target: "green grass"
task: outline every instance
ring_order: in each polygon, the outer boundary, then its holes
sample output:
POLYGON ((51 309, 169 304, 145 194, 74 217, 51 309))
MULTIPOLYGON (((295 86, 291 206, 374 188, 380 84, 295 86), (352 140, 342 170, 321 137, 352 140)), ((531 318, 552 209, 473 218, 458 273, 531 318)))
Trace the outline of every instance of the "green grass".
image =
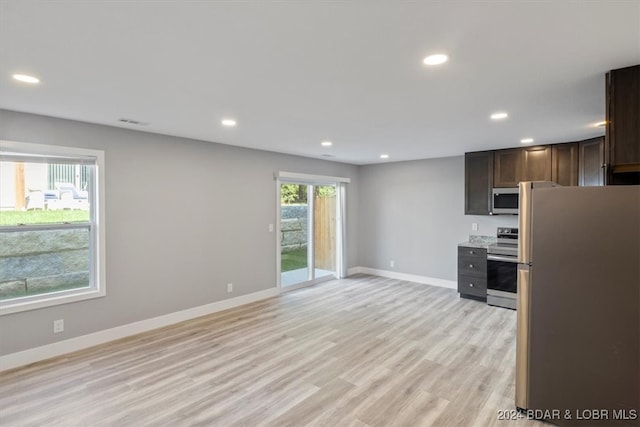
POLYGON ((47 288, 43 288, 35 290, 30 290, 25 293, 24 290, 19 291, 7 292, 0 296, 0 300, 5 300, 22 297, 36 295, 40 294, 49 293, 71 289, 88 288, 89 284, 85 282, 80 283, 71 283, 47 288))
POLYGON ((303 268, 307 268, 307 249, 306 247, 299 249, 291 251, 281 253, 281 271, 284 272, 303 268))
POLYGON ((36 224, 84 222, 89 222, 89 211, 83 210, 34 210, 30 211, 0 211, 0 225, 36 224))

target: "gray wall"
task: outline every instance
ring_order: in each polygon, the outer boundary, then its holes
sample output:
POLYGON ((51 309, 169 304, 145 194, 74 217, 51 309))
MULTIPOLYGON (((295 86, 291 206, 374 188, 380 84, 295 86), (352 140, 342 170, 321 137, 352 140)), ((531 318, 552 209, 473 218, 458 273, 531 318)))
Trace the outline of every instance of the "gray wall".
POLYGON ((100 149, 106 152, 107 297, 0 317, 0 355, 6 354, 274 287, 276 282, 275 233, 268 233, 268 224, 276 224, 276 206, 274 172, 279 170, 313 174, 351 177, 347 193, 348 267, 363 266, 456 281, 456 246, 471 234, 495 235, 496 226, 517 226, 516 218, 509 216, 489 217, 464 215, 464 157, 456 157, 362 166, 355 166, 110 127, 0 110, 0 139, 100 149), (52 320, 65 318, 65 333, 52 335, 52 320), (227 282, 234 282, 234 294, 225 293, 227 282), (476 233, 470 230, 474 221, 481 227, 476 233), (395 268, 389 266, 389 260, 395 260, 395 268))
POLYGON ((276 287, 276 234, 268 232, 268 224, 276 224, 276 190, 273 175, 277 170, 323 175, 351 177, 347 192, 348 267, 357 266, 358 167, 339 163, 298 157, 110 127, 0 110, 0 139, 26 142, 103 149, 106 155, 106 265, 107 297, 3 316, 0 316, 0 354, 6 354, 218 301, 276 287), (54 336, 52 332, 52 320, 65 319, 65 332, 54 336), (234 293, 226 293, 227 282, 234 282, 234 293))
POLYGON ((457 281, 457 244, 468 240, 468 234, 495 235, 497 226, 517 226, 517 216, 464 216, 464 156, 443 158, 362 166, 359 175, 359 211, 365 213, 359 220, 358 256, 361 266, 457 281), (479 231, 471 231, 474 222, 479 224, 479 231), (395 268, 390 268, 390 260, 395 260, 395 268))

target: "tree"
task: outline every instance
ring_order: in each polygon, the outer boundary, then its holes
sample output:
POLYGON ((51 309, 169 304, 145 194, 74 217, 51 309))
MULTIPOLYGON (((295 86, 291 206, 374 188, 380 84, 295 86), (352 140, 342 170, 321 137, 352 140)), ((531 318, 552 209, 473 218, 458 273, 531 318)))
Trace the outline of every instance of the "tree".
MULTIPOLYGON (((308 186, 300 184, 281 184, 281 204, 307 204, 307 192, 308 186)), ((330 197, 335 197, 336 193, 335 187, 331 186, 314 186, 314 193, 315 197, 323 198, 330 197)))
POLYGON ((307 185, 291 184, 281 184, 281 204, 291 204, 306 203, 307 199, 306 194, 307 185))
POLYGON ((318 197, 322 198, 333 197, 336 195, 336 188, 332 186, 316 186, 315 189, 315 196, 318 197))

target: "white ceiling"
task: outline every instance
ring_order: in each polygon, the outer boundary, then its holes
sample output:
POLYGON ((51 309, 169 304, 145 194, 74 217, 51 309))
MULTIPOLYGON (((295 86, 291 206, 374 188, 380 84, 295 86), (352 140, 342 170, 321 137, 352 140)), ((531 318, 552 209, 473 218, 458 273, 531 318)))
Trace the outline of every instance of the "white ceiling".
POLYGON ((518 146, 522 137, 533 137, 537 143, 563 142, 602 135, 604 130, 589 125, 604 119, 604 73, 610 70, 640 63, 640 1, 372 1, 47 1, 0 1, 0 108, 313 157, 335 155, 334 160, 358 164, 377 163, 381 153, 389 153, 391 161, 459 155, 467 151, 518 146), (421 65, 425 55, 438 52, 449 54, 450 61, 436 69, 421 65), (36 87, 18 83, 10 78, 14 73, 34 74, 42 80, 36 87), (511 117, 500 123, 489 121, 489 114, 498 110, 508 111, 511 117), (233 129, 220 126, 221 118, 234 117, 239 125, 233 129), (150 123, 145 126, 122 124, 121 117, 150 123), (334 146, 327 149, 320 146, 322 140, 333 140, 334 146))

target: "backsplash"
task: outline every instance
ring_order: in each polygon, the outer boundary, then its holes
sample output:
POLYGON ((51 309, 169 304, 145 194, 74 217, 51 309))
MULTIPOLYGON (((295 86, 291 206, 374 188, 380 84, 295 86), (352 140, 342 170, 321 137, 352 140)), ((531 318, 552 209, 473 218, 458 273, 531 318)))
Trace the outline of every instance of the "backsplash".
POLYGON ((494 215, 492 216, 465 216, 466 221, 468 221, 467 231, 471 235, 476 235, 480 237, 485 236, 495 236, 498 227, 519 227, 518 216, 514 215, 494 215), (477 229, 474 231, 473 224, 477 224, 477 229))

